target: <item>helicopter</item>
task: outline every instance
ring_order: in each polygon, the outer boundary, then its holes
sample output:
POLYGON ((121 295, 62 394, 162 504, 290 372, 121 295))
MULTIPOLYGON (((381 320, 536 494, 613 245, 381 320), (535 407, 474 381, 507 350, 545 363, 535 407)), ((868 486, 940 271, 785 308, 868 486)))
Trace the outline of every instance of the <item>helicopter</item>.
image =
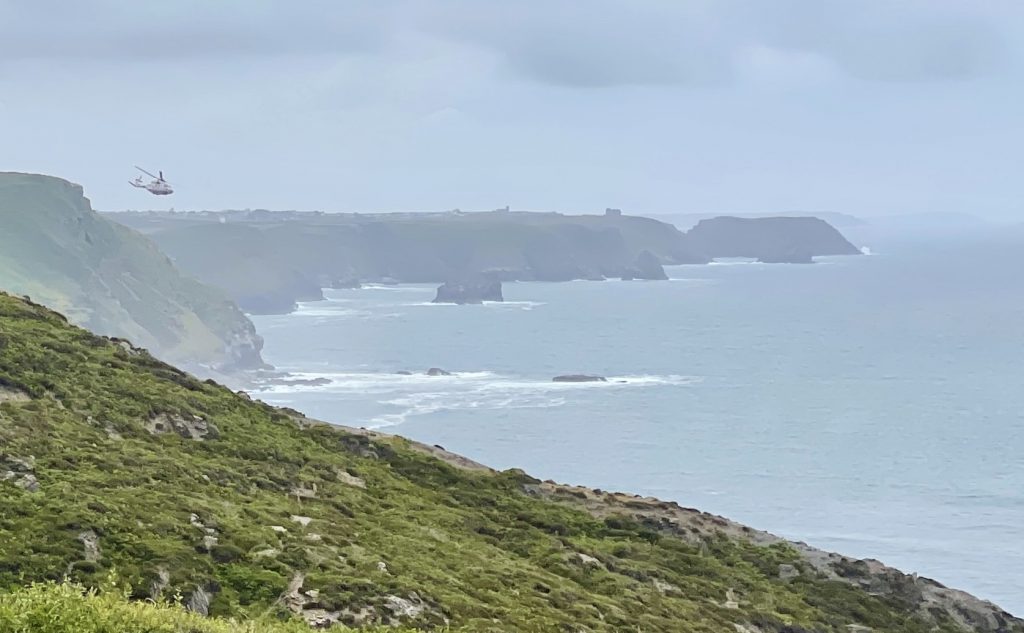
POLYGON ((153 178, 152 182, 145 183, 141 175, 128 182, 134 187, 143 188, 155 195, 168 195, 173 193, 173 189, 165 180, 163 176, 162 171, 158 171, 158 176, 152 174, 141 167, 135 166, 141 172, 153 178))

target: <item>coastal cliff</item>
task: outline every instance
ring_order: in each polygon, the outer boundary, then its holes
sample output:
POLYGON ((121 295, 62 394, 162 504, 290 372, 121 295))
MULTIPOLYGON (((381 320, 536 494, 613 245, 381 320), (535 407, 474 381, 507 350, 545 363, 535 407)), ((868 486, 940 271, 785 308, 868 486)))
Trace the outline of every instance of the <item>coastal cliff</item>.
POLYGON ((107 335, 129 338, 165 359, 226 372, 262 367, 262 340, 244 314, 220 291, 179 273, 164 254, 145 237, 94 212, 81 187, 62 179, 34 174, 0 173, 0 290, 28 296, 65 313, 75 323, 107 335))
POLYGON ((300 301, 321 299, 321 287, 350 286, 363 282, 439 283, 480 275, 501 281, 541 281, 600 280, 608 278, 665 279, 664 265, 706 263, 715 257, 750 256, 770 262, 810 261, 813 256, 859 252, 829 225, 814 218, 719 219, 705 221, 685 235, 667 223, 608 210, 603 216, 501 211, 479 213, 328 214, 316 212, 237 211, 180 213, 115 213, 108 216, 148 235, 184 270, 210 284, 224 289, 245 310, 252 313, 287 313, 300 301))
POLYGON ((685 235, 692 247, 710 258, 747 257, 767 263, 811 263, 813 256, 846 255, 857 255, 861 252, 829 223, 815 217, 777 217, 755 218, 718 217, 710 219, 702 219, 685 235))
POLYGON ((662 264, 705 263, 705 256, 689 251, 683 236, 673 226, 649 219, 617 215, 573 216, 551 213, 488 212, 480 213, 339 214, 253 211, 213 213, 116 213, 109 217, 146 233, 184 270, 213 285, 225 289, 242 308, 252 313, 291 312, 296 302, 320 298, 320 288, 336 285, 341 279, 365 282, 439 283, 481 275, 501 281, 563 281, 635 275, 640 254, 649 252, 641 262, 645 278, 662 278, 662 264))
POLYGON ((883 631, 895 633, 1022 633, 1024 622, 988 602, 876 563, 829 554, 669 502, 539 481, 518 470, 498 472, 437 447, 359 429, 336 427, 255 401, 210 381, 202 382, 127 343, 93 335, 38 304, 0 293, 0 494, 5 502, 0 528, 0 591, 33 597, 14 609, 0 596, 0 625, 16 622, 36 604, 44 614, 88 598, 56 589, 24 589, 27 583, 66 578, 85 587, 106 586, 114 573, 125 591, 105 598, 109 613, 124 596, 136 602, 170 600, 151 616, 182 619, 181 607, 220 623, 226 617, 260 620, 267 631, 297 631, 286 620, 314 625, 445 627, 454 631, 635 630, 677 632, 741 631, 747 633, 883 631))

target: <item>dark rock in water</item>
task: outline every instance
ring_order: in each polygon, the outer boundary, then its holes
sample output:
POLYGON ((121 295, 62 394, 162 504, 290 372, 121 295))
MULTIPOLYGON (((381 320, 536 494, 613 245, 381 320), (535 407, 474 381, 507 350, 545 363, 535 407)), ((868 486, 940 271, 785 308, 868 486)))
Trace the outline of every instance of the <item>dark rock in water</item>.
POLYGON ((406 376, 410 376, 414 374, 410 371, 402 370, 395 373, 398 375, 406 376))
POLYGON ((318 377, 319 378, 303 379, 294 379, 282 381, 282 384, 289 385, 321 386, 329 385, 332 381, 328 378, 318 377))
POLYGON ((574 383, 591 382, 607 382, 606 378, 601 376, 578 374, 573 374, 571 375, 562 375, 552 378, 553 382, 570 382, 574 383))
POLYGON ((427 372, 427 376, 449 376, 453 375, 452 373, 439 368, 430 368, 427 372))
POLYGON ((500 281, 481 277, 476 279, 455 282, 451 281, 447 282, 438 288, 436 296, 432 303, 479 304, 488 301, 503 302, 502 286, 500 281))

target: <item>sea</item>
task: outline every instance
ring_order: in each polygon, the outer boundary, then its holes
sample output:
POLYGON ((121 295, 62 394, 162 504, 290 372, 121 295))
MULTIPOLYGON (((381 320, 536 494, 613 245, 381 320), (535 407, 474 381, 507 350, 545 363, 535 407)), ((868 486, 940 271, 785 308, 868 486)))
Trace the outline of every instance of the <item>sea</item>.
POLYGON ((536 477, 671 500, 824 549, 880 561, 992 600, 1015 615, 1024 613, 1024 232, 971 231, 916 239, 872 236, 863 256, 818 258, 813 265, 762 264, 739 260, 667 268, 671 280, 504 284, 505 303, 461 306, 432 304, 434 285, 405 285, 324 291, 328 300, 304 304, 290 315, 253 317, 266 342, 265 358, 299 383, 270 385, 252 395, 333 423, 381 430, 439 446, 499 469, 520 467, 536 477), (607 382, 570 384, 551 382, 562 373, 606 376, 607 382), (453 373, 449 376, 425 376, 431 366, 453 373))

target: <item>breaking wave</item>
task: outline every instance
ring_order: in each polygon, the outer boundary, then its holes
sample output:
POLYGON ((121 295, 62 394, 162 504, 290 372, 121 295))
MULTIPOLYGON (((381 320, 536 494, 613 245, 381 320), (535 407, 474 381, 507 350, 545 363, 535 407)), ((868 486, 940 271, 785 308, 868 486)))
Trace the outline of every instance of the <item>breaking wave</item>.
POLYGON ((692 384, 701 381, 698 377, 677 375, 627 375, 607 377, 606 382, 553 382, 549 380, 499 375, 489 371, 455 372, 446 376, 430 376, 422 373, 418 374, 335 372, 295 372, 274 383, 252 391, 253 395, 277 403, 290 402, 289 394, 334 394, 343 398, 364 399, 368 395, 375 396, 377 404, 389 411, 372 417, 362 424, 370 428, 380 428, 402 424, 412 417, 447 411, 525 409, 561 407, 569 402, 571 393, 597 389, 621 389, 692 384))

